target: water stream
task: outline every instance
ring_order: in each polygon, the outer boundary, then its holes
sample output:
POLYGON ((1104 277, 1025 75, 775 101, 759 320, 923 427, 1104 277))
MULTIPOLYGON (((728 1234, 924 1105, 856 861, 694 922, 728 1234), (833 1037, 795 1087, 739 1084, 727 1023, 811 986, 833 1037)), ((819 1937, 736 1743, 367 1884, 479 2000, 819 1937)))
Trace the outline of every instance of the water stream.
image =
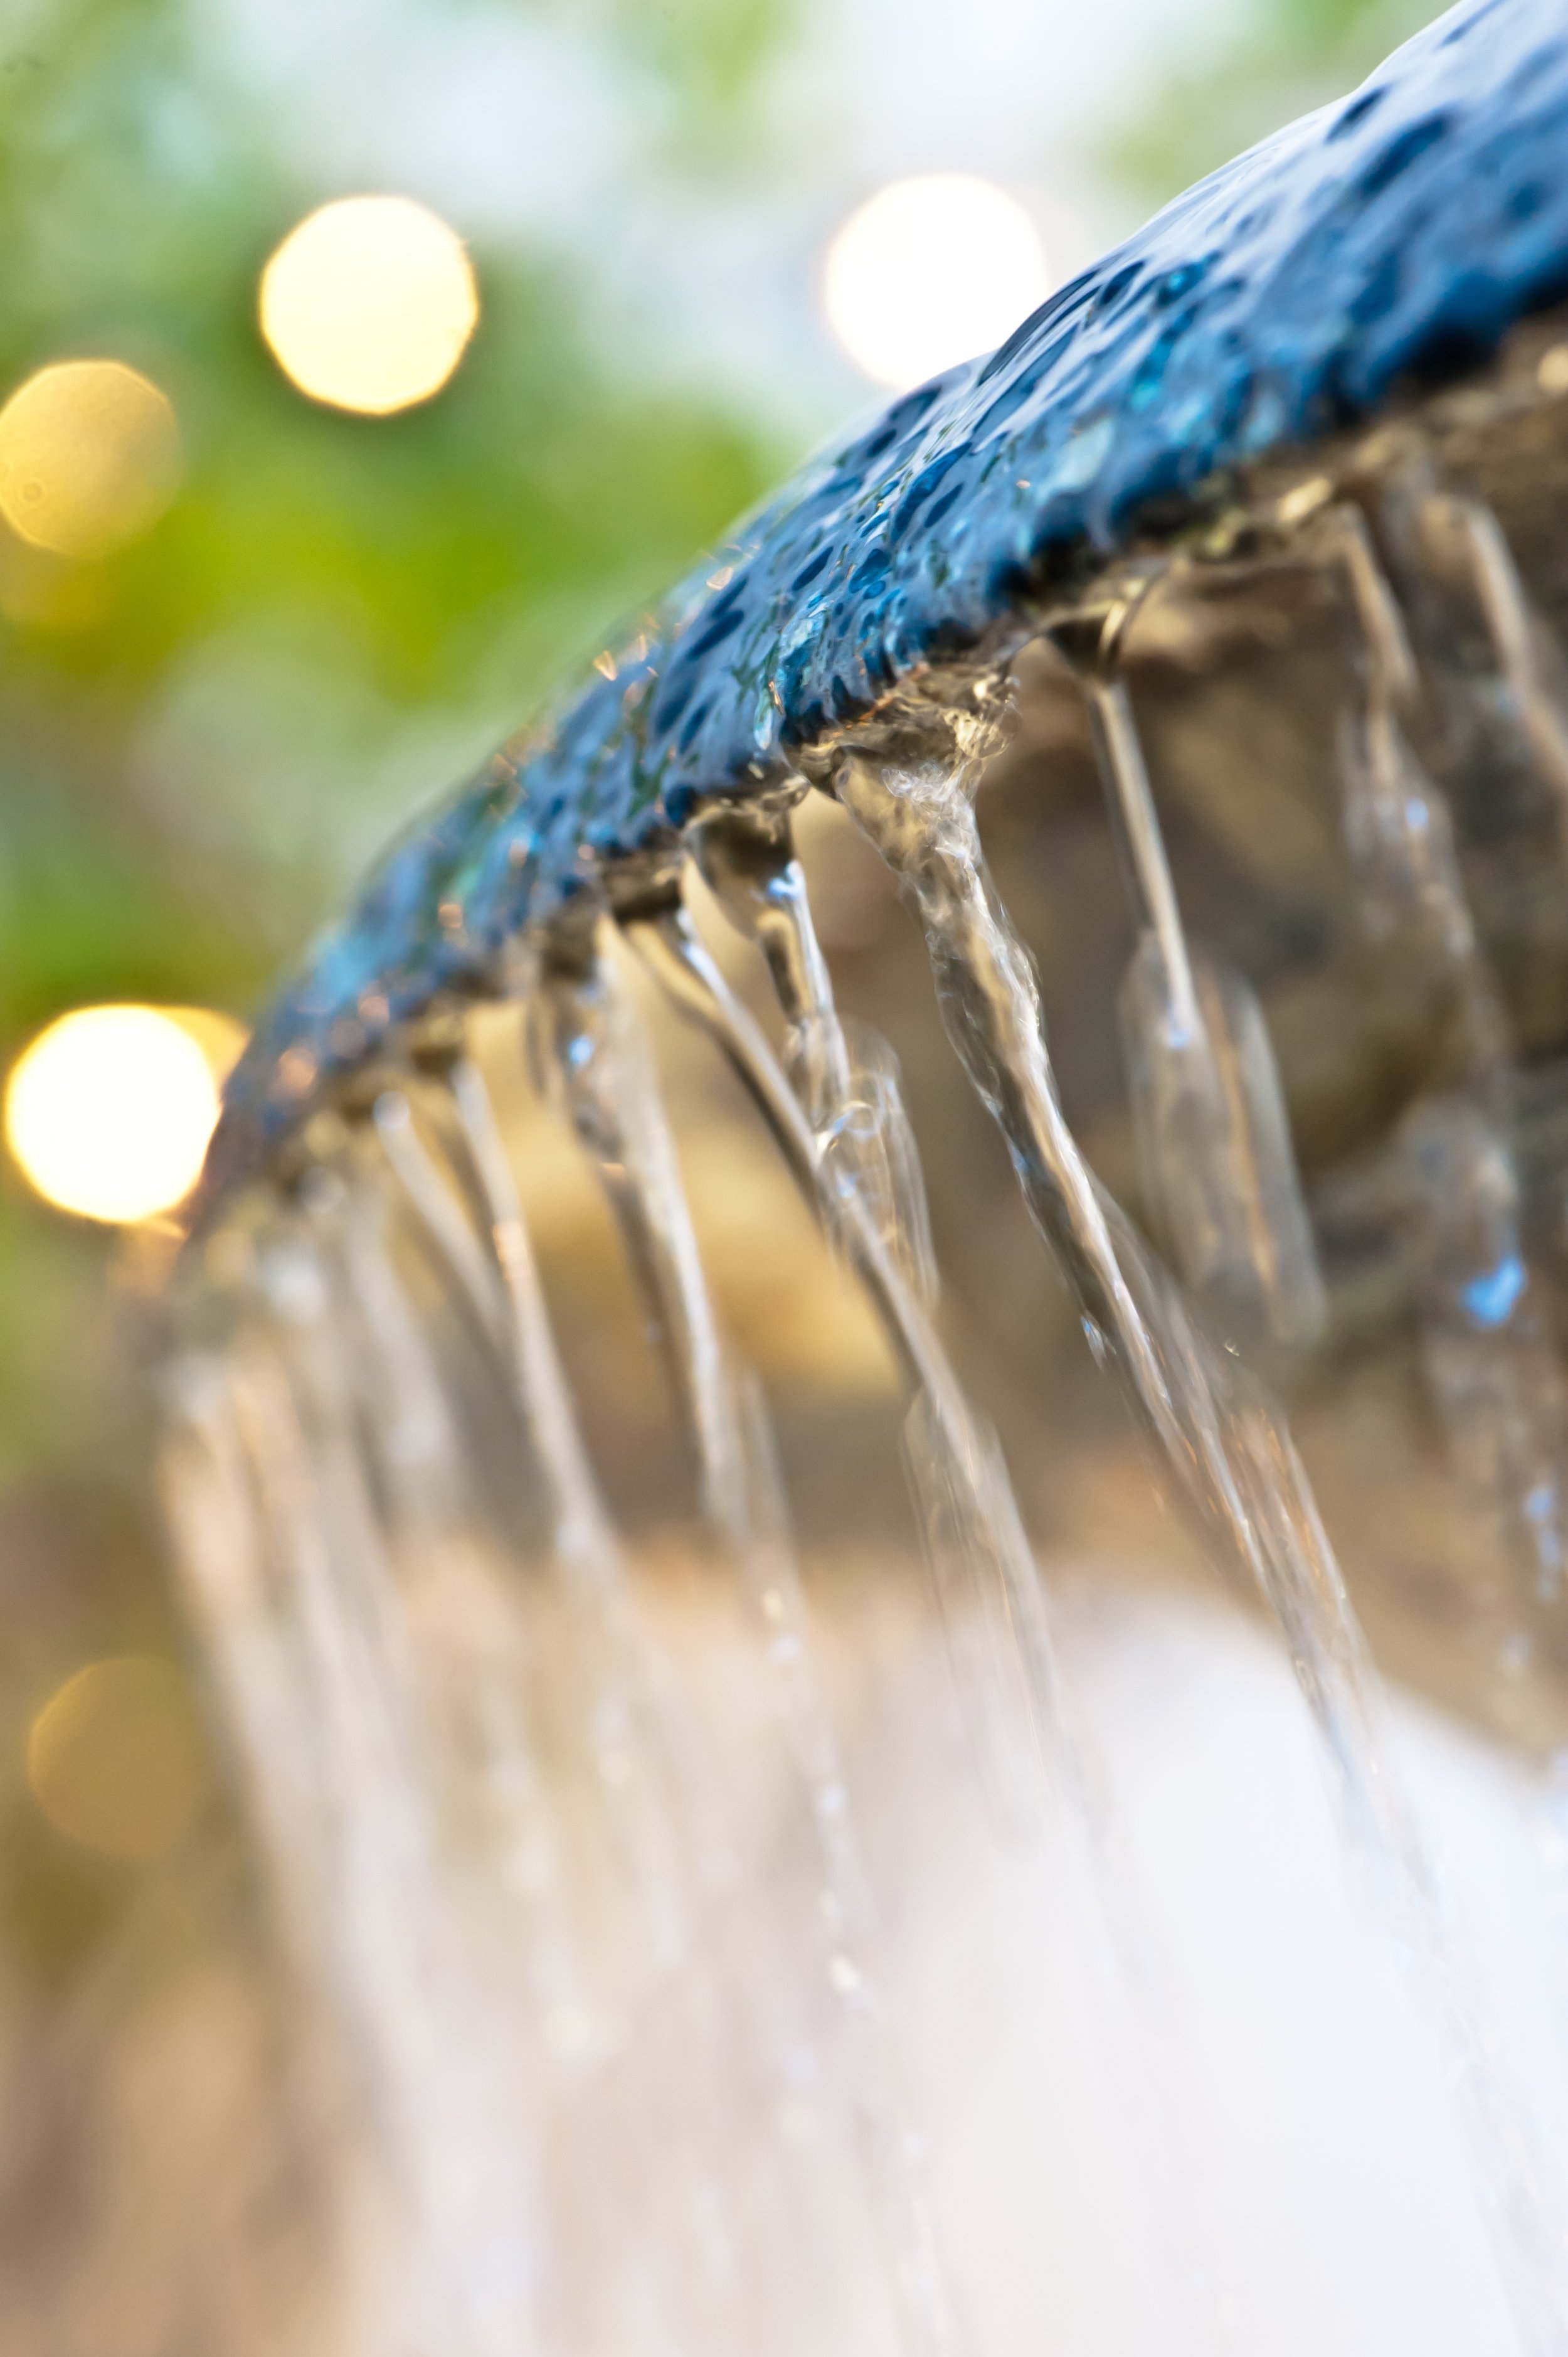
POLYGON ((1387 1763, 1374 1673, 1298 1457, 1278 1410, 1231 1355, 1208 1342, 1091 1174, 1060 1113, 1031 964, 990 881, 965 781, 950 770, 879 770, 852 759, 836 781, 847 807, 909 888, 926 929, 943 1019, 975 1086, 1002 1129, 1033 1218, 1073 1288, 1091 1346, 1118 1367, 1197 1512, 1250 1572, 1277 1620, 1331 1760, 1350 1837, 1369 1857, 1375 1897, 1439 2037, 1474 2154, 1479 2192, 1496 2219, 1501 2264, 1525 2347, 1541 2352, 1558 2347, 1568 2329, 1555 2236, 1530 2161, 1522 2119, 1491 2069, 1477 1995, 1466 1985, 1422 1846, 1387 1763))
MULTIPOLYGON (((1097 2283, 1061 2343, 1184 2357, 1289 2348, 1310 2232, 1262 2301, 1236 2190, 1262 2147, 1222 2168, 1224 2053, 1201 2059, 1158 1846, 1127 1809, 1063 1629, 1061 1558, 1083 1543, 1069 1490, 1171 1487, 1194 1553, 1262 1602, 1306 1705, 1366 1957, 1429 2104, 1390 2165, 1446 2144, 1494 2333, 1526 2357, 1568 2357, 1565 2244, 1482 1964, 1389 1738, 1390 1708, 1304 1464, 1336 1410, 1327 1484, 1426 1414, 1408 1487, 1480 1535, 1447 1619, 1433 1605, 1416 1674, 1552 1711, 1568 1555, 1563 871, 1568 837, 1568 675, 1520 484, 1552 448, 1567 369, 1538 257, 1567 227, 1568 45, 1542 0, 1498 0, 1424 36, 1348 107, 1283 134, 1060 294, 1001 351, 920 391, 822 458, 624 647, 604 651, 580 699, 396 846, 263 1024, 232 1085, 172 1308, 165 1487, 179 1565, 286 1928, 343 2255, 343 2347, 392 2357, 979 2357, 1037 2347, 1068 2244, 1095 2237, 1097 2283), (894 936, 821 925, 798 843, 834 803, 918 912, 944 1025, 1071 1302, 1036 1292, 971 1135, 891 1011, 846 1015, 894 936), (1481 315, 1516 335, 1484 382, 1385 409, 1425 353, 1478 355, 1481 315), (1268 758, 1297 778, 1247 773, 1228 728, 1275 655, 1290 710, 1268 758), (980 841, 993 780, 1009 793, 1008 914, 980 841), (1035 950, 1074 1031, 1047 1039, 1035 950), (977 1318, 961 1276, 1018 1293, 977 1318), (967 2083, 996 2008, 993 2083, 967 2083)), ((1420 1523, 1406 1599, 1440 1597, 1447 1536, 1420 1523)), ((1164 1666, 1144 1707, 1158 1741, 1180 1701, 1164 1666)), ((1342 2097, 1333 2167, 1356 2154, 1360 2114, 1342 2097)))
POLYGON ((936 2357, 961 2345, 923 2179, 922 2136, 908 2113, 901 2070, 875 1982, 874 1911, 832 1726, 820 1689, 765 1402, 755 1380, 730 1366, 714 1311, 650 1053, 607 963, 594 958, 550 976, 547 990, 553 1053, 569 1113, 609 1195, 651 1316, 669 1344, 677 1387, 697 1441, 705 1510, 736 1565, 768 1665, 768 1684, 820 1849, 821 1883, 813 1912, 823 1972, 848 2025, 850 2104, 912 2349, 936 2357))
POLYGON ((1046 1595, 995 1436, 964 1398, 929 1318, 940 1289, 918 1148, 903 1105, 896 1062, 884 1042, 840 1020, 785 813, 716 809, 698 826, 696 858, 725 914, 763 950, 786 1026, 811 1153, 779 1073, 756 1028, 706 961, 705 1016, 723 1010, 718 1037, 794 1144, 791 1157, 828 1231, 862 1277, 916 1386, 905 1426, 905 1466, 980 1764, 1001 1817, 1019 1819, 1040 1849, 1046 1881, 1078 1878, 1102 1929, 1119 2005, 1101 2010, 1099 2030, 1142 2142, 1154 2233, 1166 2247, 1170 2287, 1193 2348, 1235 2347, 1237 2299, 1218 2258, 1201 2173, 1187 2145, 1167 2003, 1155 1996, 1159 1952, 1131 1878, 1104 1785, 1068 1706, 1046 1595), (1041 1839, 1054 1804, 1065 1810, 1067 1846, 1041 1839), (1026 1758, 1006 1747, 1021 1726, 1032 1731, 1026 1758))
MULTIPOLYGON (((186 1362, 167 1480, 190 1590, 234 1722, 300 1953, 357 2080, 340 2172, 370 2345, 399 2346, 469 2351, 796 2349, 807 2309, 784 2288, 805 2263, 829 2284, 867 2234, 880 2250, 901 2348, 930 2357, 971 2346, 947 2260, 899 2025, 880 1987, 886 1936, 801 1585, 768 1408, 714 1307, 656 1063, 599 918, 550 938, 517 1036, 598 1183, 680 1414, 703 1517, 729 1576, 814 1863, 798 1898, 763 1901, 737 1867, 723 1754, 687 1721, 584 1438, 502 1127, 478 1062, 446 1042, 357 1103, 335 1146, 242 1254, 235 1342, 186 1362), (785 2051, 809 2055, 856 2178, 856 2224, 825 2217, 756 2095, 785 2051), (478 1522, 461 1397, 476 1372, 507 1403, 539 1530, 519 1555, 478 1522), (814 1976, 837 2025, 793 2031, 800 1974, 814 1976)), ((1218 1558, 1241 1567, 1273 1615, 1324 1746, 1361 1898, 1419 2003, 1451 2095, 1522 2351, 1564 2347, 1559 2246, 1475 1972, 1388 1758, 1380 1687, 1284 1417, 1240 1353, 1309 1351, 1326 1302, 1275 1065, 1255 994, 1187 933, 1121 658, 1126 619, 1115 616, 1062 632, 1086 698, 1137 941, 1120 1009, 1144 1198, 1189 1288, 1169 1276, 1090 1169, 1061 1112, 1032 967, 981 854, 972 759, 843 758, 831 788, 918 909, 951 1042, 1004 1136, 1032 1218, 1072 1290, 1090 1354, 1118 1374, 1218 1558)), ((670 888, 622 912, 625 942, 740 1080, 814 1218, 864 1291, 906 1382, 905 1468, 991 1822, 1035 1857, 1044 1912, 1087 1928, 1101 1965, 1084 2026, 1115 2093, 1178 2343, 1196 2356, 1250 2345, 1203 2154, 1208 2138, 1156 1919, 1062 1671, 1048 1601, 995 1436, 964 1396, 935 1322, 940 1291, 918 1150, 886 1043, 840 1015, 791 835, 800 780, 769 802, 703 804, 690 830, 695 862, 724 915, 761 954, 785 1033, 780 1056, 670 888)), ((1316 559, 1345 581, 1357 651, 1341 746, 1344 831, 1369 940, 1438 979, 1453 1008, 1449 1043, 1398 1140, 1427 1378, 1455 1460, 1545 1606, 1561 1592, 1568 1388, 1536 1302, 1520 1220, 1507 1027, 1461 878, 1447 802, 1411 745, 1427 692, 1397 589, 1359 509, 1309 517, 1316 559)), ((1421 493, 1417 515, 1470 585, 1524 741, 1551 774, 1554 651, 1482 520, 1421 493)))

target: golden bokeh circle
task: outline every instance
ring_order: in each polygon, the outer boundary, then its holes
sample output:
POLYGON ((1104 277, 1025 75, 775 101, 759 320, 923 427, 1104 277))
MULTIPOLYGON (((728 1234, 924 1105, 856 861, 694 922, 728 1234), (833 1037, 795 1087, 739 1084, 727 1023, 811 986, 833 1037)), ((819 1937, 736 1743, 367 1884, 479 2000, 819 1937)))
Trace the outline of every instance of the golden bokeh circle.
POLYGON ((54 363, 37 371, 0 407, 0 513, 21 540, 58 556, 84 560, 101 559, 139 537, 165 512, 178 489, 182 462, 178 425, 169 400, 152 381, 117 361, 81 360, 54 363))
POLYGON ((306 394, 328 404, 363 414, 389 414, 428 399, 448 382, 478 321, 478 295, 467 253, 456 232, 427 208, 400 196, 360 196, 329 202, 302 221, 272 254, 261 277, 259 306, 262 332, 285 374, 306 394))
POLYGON ((198 1179, 220 1105, 212 1049, 193 1034, 189 1010, 113 1004, 76 1010, 52 1023, 30 1043, 8 1075, 5 1096, 5 1132, 11 1155, 37 1193, 59 1209, 107 1223, 128 1224, 166 1212, 181 1202, 198 1179))

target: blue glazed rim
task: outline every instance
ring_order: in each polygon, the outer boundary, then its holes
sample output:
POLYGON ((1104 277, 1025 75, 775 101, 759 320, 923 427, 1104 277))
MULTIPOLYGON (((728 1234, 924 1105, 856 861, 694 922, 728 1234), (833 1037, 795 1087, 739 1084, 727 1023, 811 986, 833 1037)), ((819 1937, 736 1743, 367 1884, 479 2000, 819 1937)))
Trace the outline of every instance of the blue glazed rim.
POLYGON ((520 940, 622 861, 669 840, 703 798, 772 792, 925 671, 972 655, 1072 565, 1111 556, 1150 528, 1169 530, 1226 471, 1314 442, 1483 363, 1519 320, 1568 295, 1568 12, 1562 0, 1465 0, 1389 59, 1352 96, 1291 124, 1178 198, 1133 237, 1053 295, 996 352, 933 379, 810 463, 681 586, 651 625, 596 659, 588 683, 553 719, 509 745, 447 803, 394 844, 264 1017, 230 1082, 202 1190, 206 1200, 246 1175, 338 1083, 440 1002, 496 995, 520 940))

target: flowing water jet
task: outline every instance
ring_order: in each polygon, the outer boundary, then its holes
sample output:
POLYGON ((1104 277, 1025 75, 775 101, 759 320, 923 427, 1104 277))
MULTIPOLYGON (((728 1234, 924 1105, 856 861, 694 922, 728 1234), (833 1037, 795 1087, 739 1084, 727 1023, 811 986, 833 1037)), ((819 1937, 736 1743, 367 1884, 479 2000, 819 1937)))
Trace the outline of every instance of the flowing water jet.
POLYGON ((1088 701, 1095 748, 1138 929, 1138 946, 1121 992, 1121 1015, 1144 1187, 1182 1275, 1224 1325, 1248 1342, 1302 1348, 1321 1334, 1326 1310, 1277 1073, 1255 996, 1242 977, 1190 943, 1182 921, 1142 746, 1121 662, 1128 630, 1152 583, 1145 576, 1112 586, 1105 611, 1058 628, 1056 642, 1072 654, 1088 701))
MULTIPOLYGON (((831 1719, 820 1692, 766 1406, 755 1380, 733 1370, 716 1321, 650 1051, 604 958, 589 958, 555 965, 544 983, 552 1052, 570 1115, 608 1194, 648 1309, 668 1346, 677 1393, 695 1435, 706 1513, 736 1565, 767 1662, 768 1684, 820 1847, 822 1879, 814 1911, 824 1974, 848 2023, 850 2099, 912 2347, 936 2357, 960 2345, 923 2182, 920 2132, 908 2115, 901 2072, 868 1955, 876 1944, 872 1906, 831 1719)), ((796 953, 816 949, 803 915, 774 946, 783 970, 793 977, 796 953)))
MULTIPOLYGON (((1189 2169, 1181 2166, 1165 2022, 1154 2017, 1155 1952, 1107 1814, 1068 1709, 1046 1599, 998 1443, 962 1395, 929 1319, 939 1292, 921 1169, 889 1051, 873 1038, 855 1052, 838 1015, 784 811, 754 814, 721 806, 697 821, 695 860, 727 918, 762 949, 790 1041, 800 1098, 814 1142, 816 1205, 828 1231, 862 1276, 917 1389, 905 1423, 905 1467, 961 1681, 967 1688, 974 1748, 1004 1814, 1020 1813, 1037 1843, 1052 1799, 1068 1802, 1068 1850, 1045 1845, 1047 1878, 1081 1877, 1108 1938, 1107 1962, 1130 2008, 1134 2072, 1141 2062, 1153 2086, 1123 2091, 1134 2111, 1152 2095, 1165 2115, 1142 2132, 1163 2157, 1156 2233, 1170 2235, 1172 2281, 1193 2298, 1193 2320, 1206 2345, 1233 2346, 1233 2298, 1193 2212, 1189 2169), (1004 1757, 1008 1732, 1030 1728, 1027 1757, 1004 1757)), ((725 1010, 717 1035, 775 1122, 797 1137, 790 1159, 803 1177, 810 1162, 779 1072, 754 1027, 705 961, 704 1015, 725 1010)), ((1119 2050, 1129 2042, 1122 2019, 1101 2030, 1119 2050)), ((676 919, 664 937, 691 943, 690 926, 676 919)))
POLYGON ((839 777, 839 792, 909 888, 925 926, 945 1021, 956 1049, 1004 1134, 1034 1220, 1072 1285, 1093 1347, 1114 1361, 1197 1509, 1251 1574, 1280 1624, 1305 1694, 1329 1750, 1352 1837, 1365 1847, 1397 1947, 1409 1951, 1420 1996, 1429 2005, 1463 2104, 1481 2188, 1497 2202, 1510 2290, 1528 2347, 1547 2350, 1567 2327, 1552 2231, 1517 2118, 1487 2064, 1485 2036, 1454 1956, 1428 1867, 1387 1762, 1379 1727, 1375 1676, 1295 1449, 1276 1407, 1191 1321, 1098 1187, 1061 1115, 1030 964, 984 868, 970 798, 959 773, 877 771, 852 759, 839 777))
MULTIPOLYGON (((914 1951, 848 1677, 885 1674, 915 1610, 899 1577, 859 1635, 852 1574, 828 1587, 791 1541, 788 1496, 837 1457, 871 1499, 875 1453, 746 1372, 721 1215, 735 1203, 702 1172, 727 1070, 850 1283, 842 1298, 902 1386, 877 1445, 904 1466, 988 1811, 963 1835, 1027 1853, 1036 1985, 1098 2015, 1104 2083, 1143 2176, 1131 2248, 1159 2285, 1136 2346, 1273 2348, 1277 2318, 1242 2312, 1159 1912, 1059 1641, 1036 1555, 1040 1519, 1071 1524, 1076 1426, 1119 1389, 1149 1448, 1149 1477, 1109 1408, 1093 1445, 1125 1493, 1164 1470, 1206 1557, 1242 1575, 1277 1626, 1327 1761, 1352 1867, 1427 2028, 1434 2135, 1457 2134, 1488 2242, 1494 2335, 1537 2357, 1568 2349, 1562 2239, 1532 2148, 1541 2121, 1501 2056, 1470 1940, 1403 1791, 1353 1588, 1391 1660, 1539 1759, 1568 1745, 1563 1591, 1568 1010, 1563 584, 1532 510, 1563 465, 1568 44, 1547 0, 1460 7, 1336 108, 1268 143, 1052 299, 997 353, 941 378, 814 463, 564 709, 394 849, 264 1022, 231 1085, 171 1305, 170 1516, 306 1982, 363 2089, 344 2181, 377 2182, 407 2319, 368 2343, 427 2351, 956 2350, 985 2298, 929 2113, 934 2057, 899 2018, 914 1951), (875 846, 919 910, 943 1019, 1072 1302, 1036 1290, 974 1128, 906 1018, 920 990, 892 933, 858 963, 816 924, 804 818, 834 803, 875 846), (1423 1620, 1395 1523, 1359 1546, 1356 1426, 1375 1408, 1450 1503, 1452 1610, 1423 1620), (614 1356, 591 1357, 571 1236, 539 1211, 549 1124, 573 1142, 630 1280, 614 1356), (672 1405, 655 1445, 619 1402, 651 1340, 672 1405), (702 924, 714 904, 765 968, 771 996, 753 1006, 702 924), (707 1042, 688 1071, 667 1008, 707 1042), (1447 1456, 1426 1456, 1412 1371, 1447 1456)), ((839 1304, 827 1258, 798 1243, 790 1284, 839 1304)), ((918 1785, 939 1740, 929 1708, 899 1757, 918 1785)), ((1005 2254, 1038 2305, 1023 2236, 1005 2254)))

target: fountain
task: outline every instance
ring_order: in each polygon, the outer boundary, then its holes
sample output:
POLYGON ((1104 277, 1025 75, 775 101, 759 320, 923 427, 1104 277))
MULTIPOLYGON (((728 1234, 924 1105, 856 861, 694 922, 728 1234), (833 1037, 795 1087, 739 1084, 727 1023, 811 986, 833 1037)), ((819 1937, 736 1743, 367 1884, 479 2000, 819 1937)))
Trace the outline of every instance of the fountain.
POLYGON ((1434 2302, 1400 2289, 1411 2346, 1568 2352, 1561 2105, 1522 2056, 1391 1721, 1382 1666, 1508 1745, 1541 1827, 1568 1746, 1563 1146, 1568 1040, 1568 669, 1553 502, 1568 446, 1568 35, 1548 0, 1465 0, 1360 90, 1238 160, 1049 301, 996 353, 928 384, 812 465, 596 670, 592 683, 393 849, 261 1026, 232 1082, 170 1302, 165 1490, 183 1576, 273 1875, 333 2104, 345 2345, 417 2357, 1061 2348, 1283 2352, 1305 2310, 1252 2263, 1164 1891, 1064 1635, 1054 1566, 1086 1552, 1112 1492, 1139 1552, 1208 1566, 1277 1631, 1317 1740, 1367 2003, 1402 2061, 1406 2166, 1455 2272, 1434 2302), (715 1265, 737 1184, 769 1155, 768 1237, 819 1348, 875 1367, 855 1417, 764 1394, 715 1265), (941 2068, 996 2005, 1011 2042, 980 2132, 941 2068), (587 1292, 549 1251, 548 1175, 626 1275, 587 1292), (816 922, 844 877, 878 915, 870 950, 816 922), (1076 2239, 1096 2255, 1079 2312, 1049 2282, 1076 2239), (915 964, 922 935, 955 1065, 941 1060, 915 964), (696 1183, 714 1124, 741 1158, 696 1183))

